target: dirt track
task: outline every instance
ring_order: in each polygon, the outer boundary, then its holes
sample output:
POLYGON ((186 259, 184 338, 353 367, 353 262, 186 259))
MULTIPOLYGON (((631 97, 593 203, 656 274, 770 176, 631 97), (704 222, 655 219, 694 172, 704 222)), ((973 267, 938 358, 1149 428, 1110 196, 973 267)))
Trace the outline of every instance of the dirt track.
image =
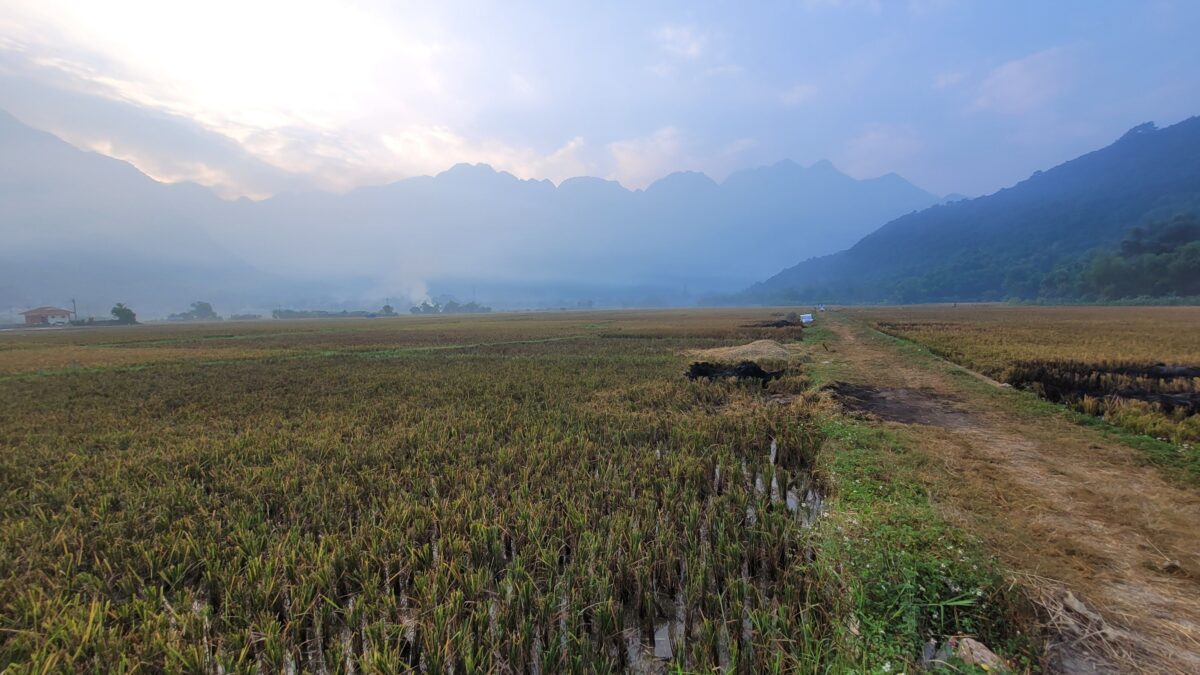
POLYGON ((1141 465, 1136 451, 1072 422, 1067 415, 1033 415, 1019 405, 1022 394, 981 383, 954 365, 904 347, 849 318, 829 316, 829 323, 840 339, 827 358, 830 372, 858 386, 843 398, 847 407, 871 412, 937 461, 928 486, 939 509, 954 521, 983 537, 1044 610, 1049 624, 1049 668, 1059 672, 1115 672, 1200 673, 1200 491, 1173 483, 1157 469, 1141 465))

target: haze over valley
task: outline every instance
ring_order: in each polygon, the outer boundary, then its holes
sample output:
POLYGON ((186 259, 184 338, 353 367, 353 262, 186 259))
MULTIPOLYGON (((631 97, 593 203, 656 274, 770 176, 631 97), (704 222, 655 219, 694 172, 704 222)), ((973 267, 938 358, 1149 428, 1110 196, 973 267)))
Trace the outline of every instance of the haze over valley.
MULTIPOLYGON (((814 263, 802 269, 835 266, 844 277, 781 271, 855 247, 892 221, 943 203, 989 195, 1100 147, 1149 120, 1169 127, 1200 110, 1200 92, 1190 77, 1194 47, 1178 28, 1191 9, 1169 1, 1138 10, 1114 5, 1079 13, 1088 20, 1031 4, 1013 12, 955 1, 901 3, 810 2, 738 13, 724 7, 548 11, 521 4, 470 13, 322 3, 291 12, 265 57, 256 27, 272 17, 265 5, 243 16, 234 5, 172 10, 132 3, 100 9, 19 2, 4 17, 8 35, 0 47, 0 229, 0 308, 12 322, 23 308, 76 301, 87 315, 102 316, 118 300, 158 319, 203 299, 226 313, 265 313, 277 308, 370 310, 450 297, 503 309, 578 307, 650 307, 783 301, 836 302, 1033 299, 1066 292, 1040 283, 1055 267, 1117 245, 1123 233, 1179 214, 1167 208, 1124 209, 1102 237, 1064 235, 1080 244, 1034 260, 1003 253, 1026 277, 973 282, 953 291, 914 280, 954 257, 966 269, 979 266, 953 237, 883 248, 884 261, 814 263), (968 39, 994 30, 1022 35, 996 51, 968 39), (876 290, 863 287, 878 269, 909 265, 876 290), (219 54, 196 40, 194 26, 224 37, 219 54), (1136 68, 1119 55, 1138 43, 1136 68), (491 31, 497 21, 520 29, 491 31)), ((998 237, 1043 227, 1030 213, 993 214, 995 200, 934 211, 961 233, 994 221, 998 237)), ((1196 185, 1144 185, 1142 204, 1162 198, 1184 210, 1196 185)), ((1093 177, 1120 187, 1129 168, 1115 161, 1093 177)), ((1067 295, 1099 298, 1083 284, 1067 295)), ((1182 161, 1165 153, 1147 163, 1182 161)))
POLYGON ((25 224, 6 250, 2 284, 9 306, 28 302, 40 289, 57 296, 104 289, 152 311, 170 310, 178 297, 210 297, 233 309, 272 307, 281 304, 373 305, 390 297, 418 301, 430 291, 468 295, 481 289, 485 300, 505 307, 544 306, 588 300, 607 306, 692 304, 701 296, 743 287, 793 261, 797 250, 826 255, 849 246, 880 223, 940 201, 895 174, 864 180, 851 179, 825 160, 806 168, 787 160, 768 167, 735 172, 719 184, 699 172, 676 172, 634 192, 613 181, 578 176, 560 182, 521 180, 485 165, 459 164, 439 174, 336 194, 316 191, 290 192, 260 201, 224 200, 200 185, 157 183, 126 163, 83 151, 7 117, 0 119, 0 156, 4 192, 0 218, 25 224))

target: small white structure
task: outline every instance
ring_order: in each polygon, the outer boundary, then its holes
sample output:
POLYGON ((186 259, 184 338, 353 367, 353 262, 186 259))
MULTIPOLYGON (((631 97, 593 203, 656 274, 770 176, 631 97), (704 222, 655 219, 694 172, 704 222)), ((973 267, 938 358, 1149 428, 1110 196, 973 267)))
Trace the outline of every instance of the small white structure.
POLYGON ((812 324, 814 320, 812 314, 801 314, 800 316, 801 324, 806 325, 812 324))
POLYGON ((34 326, 57 325, 66 325, 73 314, 73 311, 54 307, 44 306, 21 312, 25 320, 25 325, 34 326))

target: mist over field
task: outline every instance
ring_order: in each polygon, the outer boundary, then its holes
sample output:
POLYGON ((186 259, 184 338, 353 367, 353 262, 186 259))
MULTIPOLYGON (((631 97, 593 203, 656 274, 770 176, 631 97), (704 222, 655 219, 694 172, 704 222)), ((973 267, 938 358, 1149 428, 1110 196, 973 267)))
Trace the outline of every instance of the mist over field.
POLYGON ((376 306, 391 298, 417 303, 432 292, 476 296, 506 307, 577 304, 662 306, 692 304, 702 295, 741 287, 792 261, 795 249, 826 255, 850 245, 879 222, 935 203, 937 198, 894 175, 859 182, 824 161, 807 168, 789 161, 733 174, 719 184, 701 173, 674 173, 637 192, 598 178, 572 178, 561 182, 523 180, 485 165, 457 165, 442 173, 339 194, 314 191, 282 194, 262 201, 226 200, 197 185, 161 185, 119 161, 80 151, 8 118, 0 121, 0 161, 5 177, 0 219, 25 224, 4 253, 8 267, 3 277, 8 305, 31 302, 39 290, 55 296, 101 292, 128 298, 149 310, 170 310, 179 297, 210 297, 231 309, 271 307, 278 304, 376 306))
MULTIPOLYGON (((183 311, 196 299, 215 303, 223 314, 281 308, 373 310, 451 297, 499 308, 686 306, 798 299, 860 301, 1033 298, 1066 291, 1042 283, 1060 265, 1091 264, 1078 256, 1117 245, 1110 235, 1022 259, 941 237, 953 250, 906 269, 885 288, 862 289, 863 270, 846 266, 845 279, 778 275, 801 261, 846 251, 890 221, 939 204, 988 194, 1111 142, 1148 119, 1168 126, 1200 110, 1200 90, 1191 74, 1197 51, 1183 27, 1196 9, 1185 3, 989 7, 950 2, 810 2, 737 11, 725 6, 583 9, 516 4, 472 9, 396 7, 384 3, 177 7, 131 2, 94 6, 17 2, 4 9, 0 63, 0 312, 77 301, 88 315, 104 316, 115 301, 136 305, 147 319, 183 311), (950 289, 914 279, 971 254, 1006 257, 1023 275, 950 289), (1007 35, 1002 45, 973 38, 1007 35)), ((1118 234, 1186 211, 1191 185, 1163 185, 1181 212, 1122 213, 1118 234)), ((976 227, 982 205, 951 225, 963 233, 976 227)), ((1072 287, 1073 298, 1100 294, 1085 284, 1072 287)))

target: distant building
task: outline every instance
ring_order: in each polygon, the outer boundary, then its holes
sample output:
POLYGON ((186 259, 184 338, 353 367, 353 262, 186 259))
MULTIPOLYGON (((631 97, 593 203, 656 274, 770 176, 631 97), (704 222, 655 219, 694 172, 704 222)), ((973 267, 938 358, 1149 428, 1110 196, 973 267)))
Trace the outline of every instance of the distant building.
POLYGON ((59 308, 47 306, 43 306, 25 311, 21 313, 24 317, 26 325, 34 326, 43 325, 59 325, 67 323, 72 315, 72 311, 59 308))

